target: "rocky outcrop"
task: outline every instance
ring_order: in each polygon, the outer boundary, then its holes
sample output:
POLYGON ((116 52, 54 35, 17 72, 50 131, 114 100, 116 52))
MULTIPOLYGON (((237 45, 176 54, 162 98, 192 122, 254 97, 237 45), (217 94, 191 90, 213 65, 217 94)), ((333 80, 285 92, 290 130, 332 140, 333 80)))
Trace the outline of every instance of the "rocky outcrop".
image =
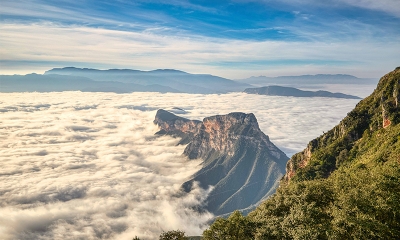
POLYGON ((203 122, 195 120, 191 120, 177 116, 170 112, 161 109, 157 111, 154 122, 153 123, 159 126, 161 130, 155 134, 162 135, 170 135, 174 137, 181 137, 179 144, 186 144, 190 142, 193 138, 199 131, 203 122))
POLYGON ((389 107, 387 102, 385 101, 386 99, 382 96, 381 100, 382 116, 382 124, 383 128, 384 128, 388 127, 391 123, 390 119, 389 118, 389 113, 388 109, 389 107))
POLYGON ((350 112, 340 123, 331 130, 310 142, 307 146, 305 150, 292 156, 287 164, 284 179, 287 182, 293 179, 302 180, 308 180, 327 177, 344 162, 349 160, 349 153, 352 149, 353 155, 356 151, 353 148, 354 144, 364 136, 367 136, 374 132, 383 128, 389 131, 392 124, 396 124, 400 122, 399 96, 400 94, 400 68, 396 68, 395 70, 381 78, 375 91, 368 97, 359 102, 354 110, 350 112))
POLYGON ((297 153, 291 157, 290 161, 287 162, 286 168, 286 172, 284 176, 284 180, 288 181, 294 176, 297 170, 297 169, 306 167, 308 164, 311 158, 313 147, 315 147, 316 141, 317 140, 312 140, 302 152, 298 153, 297 153))
POLYGON ((304 97, 322 97, 339 98, 356 99, 360 99, 362 98, 356 96, 344 94, 342 93, 334 93, 326 91, 318 90, 320 91, 305 91, 295 88, 291 87, 273 86, 265 86, 267 87, 252 88, 248 88, 244 90, 245 93, 252 94, 266 95, 273 96, 281 96, 304 97))
POLYGON ((252 210, 257 204, 268 196, 274 193, 283 174, 288 157, 271 142, 268 137, 260 130, 254 114, 232 113, 225 115, 219 115, 205 118, 202 122, 198 121, 193 121, 176 116, 163 110, 158 110, 155 122, 162 129, 157 134, 168 134, 181 137, 187 140, 188 144, 183 153, 190 159, 203 159, 202 168, 190 180, 183 184, 183 189, 188 192, 196 181, 204 189, 212 188, 206 200, 204 208, 217 215, 229 214, 235 210, 252 210))
POLYGON ((395 100, 395 104, 396 108, 399 108, 400 100, 400 78, 395 85, 393 93, 393 96, 395 100))

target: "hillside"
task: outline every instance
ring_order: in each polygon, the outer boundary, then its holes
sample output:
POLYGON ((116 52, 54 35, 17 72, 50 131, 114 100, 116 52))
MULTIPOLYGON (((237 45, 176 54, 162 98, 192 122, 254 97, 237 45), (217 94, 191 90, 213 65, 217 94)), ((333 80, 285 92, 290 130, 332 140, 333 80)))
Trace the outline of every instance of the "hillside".
POLYGON ((310 142, 304 151, 293 156, 287 164, 287 172, 276 193, 245 218, 237 212, 226 219, 217 219, 203 235, 205 239, 225 239, 217 236, 228 236, 243 239, 397 239, 400 235, 400 101, 400 67, 382 77, 376 89, 371 95, 360 102, 338 125, 328 132, 310 142))

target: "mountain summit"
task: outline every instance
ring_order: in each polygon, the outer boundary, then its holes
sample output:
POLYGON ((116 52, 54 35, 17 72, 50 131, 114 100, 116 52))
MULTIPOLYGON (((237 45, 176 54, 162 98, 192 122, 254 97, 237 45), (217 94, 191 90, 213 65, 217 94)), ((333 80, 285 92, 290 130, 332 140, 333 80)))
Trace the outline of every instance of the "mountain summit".
POLYGON ((206 201, 205 208, 216 215, 228 214, 237 209, 246 210, 251 210, 267 197, 274 193, 278 183, 283 175, 288 157, 271 142, 268 137, 260 130, 254 114, 247 114, 238 112, 204 118, 204 121, 194 121, 179 117, 164 110, 158 110, 154 121, 161 129, 157 134, 166 134, 182 138, 181 143, 188 143, 184 151, 184 155, 191 159, 203 158, 202 169, 193 175, 192 179, 183 184, 183 189, 188 192, 196 181, 202 188, 207 189, 212 185, 212 189, 206 201))

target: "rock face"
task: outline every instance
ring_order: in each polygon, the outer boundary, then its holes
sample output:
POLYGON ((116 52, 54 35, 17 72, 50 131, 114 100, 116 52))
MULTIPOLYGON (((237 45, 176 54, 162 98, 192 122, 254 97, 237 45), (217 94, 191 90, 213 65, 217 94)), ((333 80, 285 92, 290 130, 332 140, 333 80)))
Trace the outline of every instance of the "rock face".
POLYGON ((287 182, 294 178, 297 180, 310 180, 320 178, 326 178, 343 163, 343 159, 348 159, 349 155, 354 154, 355 150, 353 148, 357 141, 366 136, 383 128, 390 132, 391 126, 400 123, 400 117, 399 101, 400 89, 400 68, 396 68, 395 70, 387 74, 381 78, 377 87, 373 93, 368 97, 359 102, 354 110, 350 112, 340 123, 331 130, 317 138, 311 141, 303 151, 292 156, 288 162, 284 178, 287 182))
POLYGON ((211 186, 213 187, 206 201, 205 208, 216 215, 222 215, 230 213, 236 210, 250 210, 257 206, 259 202, 274 193, 284 172, 288 157, 271 142, 268 137, 260 130, 254 114, 232 113, 225 115, 219 115, 205 118, 202 122, 185 119, 163 110, 159 110, 154 121, 161 129, 158 133, 181 137, 181 143, 188 143, 183 153, 190 159, 203 158, 202 169, 193 175, 192 179, 183 184, 183 189, 189 193, 195 181, 199 183, 200 187, 207 189, 211 186))
POLYGON ((393 96, 395 100, 395 104, 396 108, 399 108, 400 100, 400 78, 395 85, 395 87, 393 92, 393 96))
POLYGON ((273 86, 265 86, 267 87, 253 88, 248 88, 244 90, 245 93, 254 94, 264 95, 277 96, 282 96, 305 97, 324 97, 337 98, 358 99, 362 99, 358 97, 341 93, 334 93, 326 91, 306 91, 300 90, 296 88, 291 87, 273 86))

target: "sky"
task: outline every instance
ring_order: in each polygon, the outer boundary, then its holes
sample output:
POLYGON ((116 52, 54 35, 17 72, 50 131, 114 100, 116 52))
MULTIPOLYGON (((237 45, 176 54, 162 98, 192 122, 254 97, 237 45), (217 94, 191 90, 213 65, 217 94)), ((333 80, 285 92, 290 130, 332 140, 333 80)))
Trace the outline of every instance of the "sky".
POLYGON ((318 98, 302 98, 256 95, 249 96, 244 93, 217 94, 147 93, 135 93, 127 94, 75 92, 68 91, 47 93, 30 92, 26 93, 0 93, 0 196, 0 236, 4 239, 131 239, 135 236, 145 239, 156 239, 162 231, 181 229, 189 235, 200 235, 213 215, 207 212, 197 213, 194 207, 202 204, 208 193, 207 189, 196 188, 186 195, 180 192, 181 185, 200 169, 202 160, 189 160, 182 155, 185 146, 177 144, 180 139, 154 135, 159 129, 152 123, 159 108, 170 110, 177 107, 185 110, 178 112, 180 116, 190 119, 201 120, 206 117, 238 111, 255 114, 261 130, 268 135, 271 141, 289 156, 304 149, 309 141, 334 127, 359 101, 352 99, 318 98))
POLYGON ((207 73, 233 79, 263 75, 268 76, 334 73, 348 74, 368 78, 378 78, 400 64, 400 0, 338 0, 334 1, 318 0, 224 0, 217 1, 199 0, 138 0, 134 1, 122 0, 107 1, 103 0, 1 0, 0 5, 0 74, 24 74, 33 72, 40 73, 52 68, 70 66, 104 69, 115 68, 126 68, 142 70, 165 69, 177 69, 193 73, 207 73))

